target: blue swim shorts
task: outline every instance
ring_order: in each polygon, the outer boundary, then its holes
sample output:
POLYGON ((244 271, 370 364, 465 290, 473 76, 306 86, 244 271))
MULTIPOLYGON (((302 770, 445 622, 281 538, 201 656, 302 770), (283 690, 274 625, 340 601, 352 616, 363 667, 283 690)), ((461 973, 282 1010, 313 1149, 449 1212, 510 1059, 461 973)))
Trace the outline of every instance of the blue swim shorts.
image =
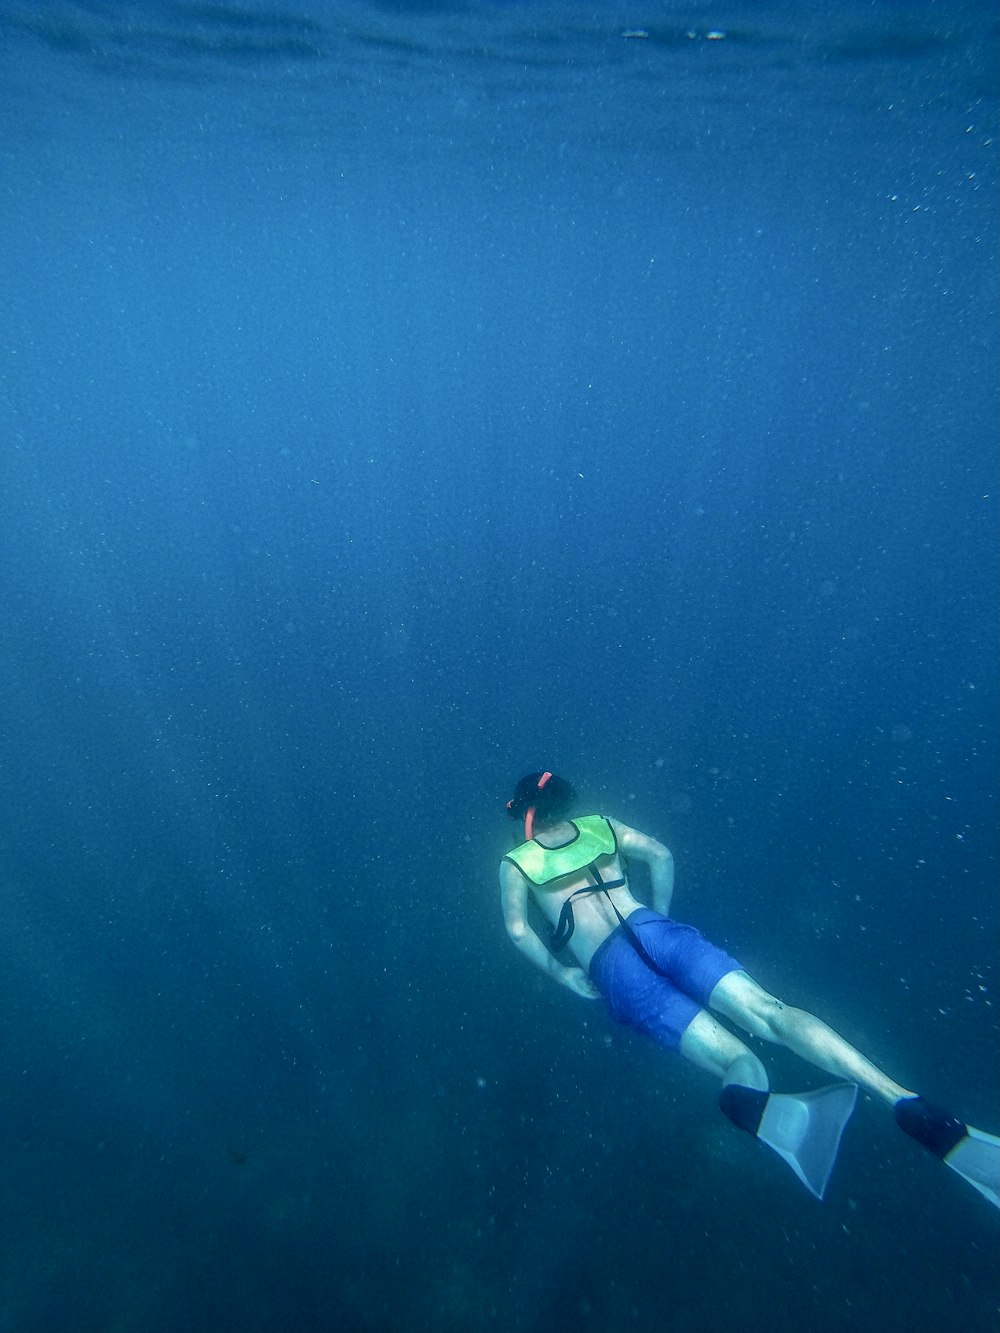
POLYGON ((667 1048, 677 1050, 682 1035, 698 1012, 707 1007, 712 990, 723 976, 742 969, 740 963, 706 940, 695 927, 674 921, 645 907, 630 913, 626 926, 620 926, 599 946, 591 961, 590 976, 603 996, 613 1019, 648 1035, 667 1048), (640 940, 645 956, 635 947, 630 931, 640 940))

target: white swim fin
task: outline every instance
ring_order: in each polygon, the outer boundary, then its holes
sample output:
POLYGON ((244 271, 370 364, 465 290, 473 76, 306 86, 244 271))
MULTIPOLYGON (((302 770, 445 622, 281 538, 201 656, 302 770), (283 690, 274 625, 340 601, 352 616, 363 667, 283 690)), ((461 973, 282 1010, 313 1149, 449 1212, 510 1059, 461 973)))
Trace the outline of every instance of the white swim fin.
POLYGON ((797 1094, 769 1093, 734 1084, 724 1086, 720 1099, 720 1108, 733 1122, 765 1143, 787 1163, 806 1187, 819 1199, 823 1198, 837 1155, 843 1131, 854 1109, 857 1093, 856 1085, 841 1083, 812 1092, 797 1094))

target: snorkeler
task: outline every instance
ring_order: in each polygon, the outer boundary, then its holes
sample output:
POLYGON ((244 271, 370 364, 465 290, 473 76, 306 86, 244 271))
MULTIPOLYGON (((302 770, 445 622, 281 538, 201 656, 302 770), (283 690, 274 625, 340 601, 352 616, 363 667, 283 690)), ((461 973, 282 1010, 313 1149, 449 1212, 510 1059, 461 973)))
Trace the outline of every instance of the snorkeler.
POLYGON ((819 1199, 823 1196, 859 1085, 893 1107, 898 1125, 1000 1208, 1000 1138, 977 1131, 891 1079, 817 1017, 786 1005, 762 989, 732 957, 703 938, 695 928, 669 918, 674 882, 674 860, 665 845, 617 821, 598 815, 568 818, 576 795, 569 782, 547 771, 522 777, 507 808, 510 817, 524 821, 525 838, 500 863, 501 900, 508 934, 520 951, 557 982, 587 998, 603 997, 613 1019, 645 1034, 721 1079, 720 1109, 730 1120, 771 1147, 819 1199), (754 1037, 780 1044, 842 1081, 813 1093, 772 1093, 763 1062, 709 1011, 728 1019, 754 1037), (646 863, 650 870, 653 911, 633 897, 625 868, 628 857, 646 863), (547 945, 528 921, 529 898, 534 899, 553 931, 547 945), (568 948, 577 965, 563 964, 557 955, 568 948))

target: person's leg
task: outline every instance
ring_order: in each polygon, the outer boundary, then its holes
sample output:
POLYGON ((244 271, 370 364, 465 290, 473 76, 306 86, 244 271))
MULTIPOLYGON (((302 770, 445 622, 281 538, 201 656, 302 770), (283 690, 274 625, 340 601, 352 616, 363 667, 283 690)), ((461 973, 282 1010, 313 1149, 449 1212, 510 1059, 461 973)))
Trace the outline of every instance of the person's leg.
POLYGON ((734 1124, 774 1150, 817 1197, 822 1199, 836 1158, 841 1135, 853 1109, 857 1090, 853 1084, 840 1084, 809 1094, 779 1094, 770 1092, 767 1074, 760 1059, 704 1009, 694 1015, 680 1039, 679 1051, 687 1060, 722 1079, 723 1086, 719 1100, 720 1109, 734 1124))
MULTIPOLYGON (((966 1124, 940 1107, 899 1085, 819 1019, 807 1012, 789 1007, 766 992, 744 972, 736 971, 720 979, 710 995, 709 1005, 755 1036, 781 1044, 822 1069, 864 1087, 894 1107, 895 1118, 900 1128, 964 1178, 994 1206, 1000 1207, 1000 1139, 966 1124)), ((785 1157, 782 1147, 769 1136, 766 1104, 758 1123, 756 1117, 760 1093, 737 1087, 723 1091, 722 1109, 741 1127, 750 1129, 785 1157)), ((837 1089, 830 1089, 811 1098, 826 1096, 833 1112, 837 1089)), ((820 1196, 823 1189, 802 1176, 820 1196)))
POLYGON ((715 986, 709 999, 710 1007, 733 1021, 753 1036, 785 1046, 804 1059, 831 1074, 858 1084, 891 1105, 914 1094, 890 1078, 822 1021, 810 1013, 786 1005, 765 991, 744 971, 726 974, 715 986))
POLYGON ((681 1037, 679 1051, 684 1058, 697 1067, 715 1075, 726 1085, 733 1083, 763 1091, 769 1090, 769 1080, 764 1066, 757 1056, 736 1036, 720 1024, 704 1009, 695 1015, 681 1037))

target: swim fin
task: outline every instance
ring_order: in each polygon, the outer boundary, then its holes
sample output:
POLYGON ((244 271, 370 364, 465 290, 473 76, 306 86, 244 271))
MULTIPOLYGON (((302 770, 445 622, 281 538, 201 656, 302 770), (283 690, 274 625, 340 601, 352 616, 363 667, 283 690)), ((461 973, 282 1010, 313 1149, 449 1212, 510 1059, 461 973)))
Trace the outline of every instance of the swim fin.
POLYGON ((965 1179, 996 1207, 1000 1207, 1000 1138, 970 1127, 939 1107, 918 1096, 899 1099, 894 1108, 897 1125, 965 1179))
POLYGON ((822 1199, 835 1162, 843 1130, 853 1111, 858 1090, 854 1084, 840 1083, 812 1092, 797 1094, 770 1093, 735 1084, 725 1085, 720 1096, 720 1109, 739 1127, 754 1135, 777 1153, 816 1197, 822 1199))

